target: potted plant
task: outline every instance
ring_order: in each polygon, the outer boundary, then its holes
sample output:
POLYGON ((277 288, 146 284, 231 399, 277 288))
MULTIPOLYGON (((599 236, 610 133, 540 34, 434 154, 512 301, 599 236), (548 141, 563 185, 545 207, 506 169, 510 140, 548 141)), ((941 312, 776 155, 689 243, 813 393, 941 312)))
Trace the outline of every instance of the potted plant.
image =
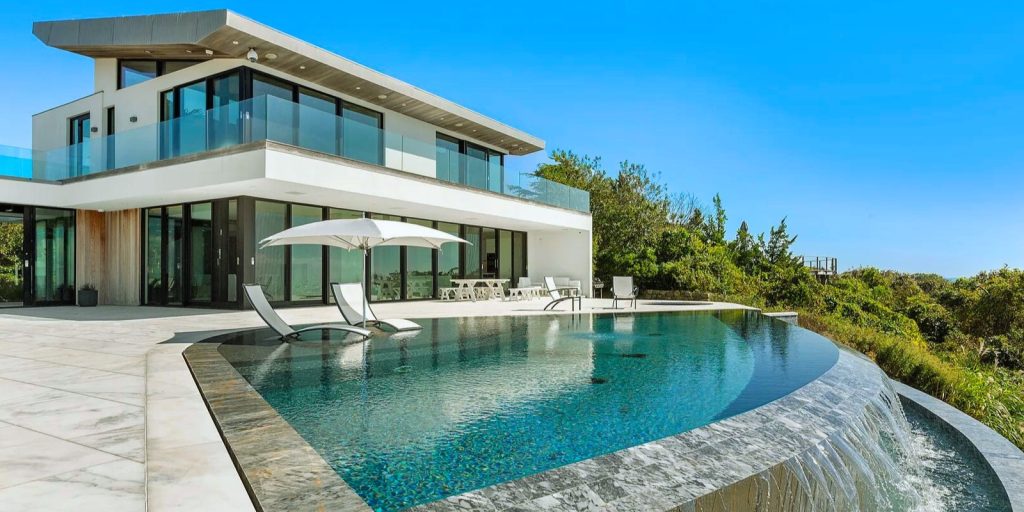
POLYGON ((98 290, 91 284, 85 284, 78 290, 78 305, 82 307, 93 307, 97 305, 98 301, 98 290))

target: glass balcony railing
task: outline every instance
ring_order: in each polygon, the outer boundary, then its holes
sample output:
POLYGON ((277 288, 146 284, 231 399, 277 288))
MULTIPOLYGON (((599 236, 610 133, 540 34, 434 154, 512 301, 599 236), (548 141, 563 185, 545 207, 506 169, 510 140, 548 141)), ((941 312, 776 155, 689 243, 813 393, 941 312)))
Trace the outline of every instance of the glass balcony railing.
POLYGON ((365 122, 276 97, 260 96, 167 121, 122 131, 109 136, 91 137, 87 142, 49 150, 23 150, 15 148, 0 148, 0 176, 10 176, 49 181, 59 181, 167 159, 192 155, 258 141, 273 141, 398 170, 435 177, 440 180, 589 213, 589 193, 526 173, 510 173, 500 162, 457 153, 450 154, 430 140, 410 137, 365 122))

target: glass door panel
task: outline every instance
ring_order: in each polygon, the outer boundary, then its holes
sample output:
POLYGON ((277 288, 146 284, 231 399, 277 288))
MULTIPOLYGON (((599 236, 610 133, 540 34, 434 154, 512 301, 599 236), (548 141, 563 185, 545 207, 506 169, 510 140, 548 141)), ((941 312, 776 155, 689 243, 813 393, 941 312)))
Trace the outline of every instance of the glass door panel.
POLYGON ((73 303, 75 296, 75 220, 73 211, 43 208, 36 208, 34 217, 35 257, 33 272, 34 289, 33 289, 35 303, 73 303))
POLYGON ((189 273, 190 293, 189 298, 190 302, 196 302, 207 303, 212 301, 214 259, 213 248, 213 208, 211 203, 198 203, 190 205, 189 232, 190 252, 189 273))
POLYGON ((90 139, 91 123, 89 113, 69 119, 69 148, 68 160, 70 176, 80 176, 88 174, 90 155, 90 139))
POLYGON ((479 148, 473 146, 467 145, 466 152, 466 179, 465 184, 475 188, 483 189, 487 189, 487 177, 488 169, 487 152, 479 148))
MULTIPOLYGON (((401 299, 401 248, 397 246, 385 246, 371 249, 370 268, 370 301, 392 301, 401 299)), ((401 217, 397 216, 373 214, 371 218, 383 220, 401 221, 401 217)))
POLYGON ((183 301, 183 283, 185 225, 183 205, 174 205, 166 208, 167 216, 166 252, 165 261, 165 273, 164 277, 166 293, 166 304, 181 305, 183 301))
POLYGON ((19 306, 23 304, 24 295, 25 265, 25 232, 23 208, 11 205, 0 205, 0 261, 0 307, 19 306))
POLYGON ((179 91, 178 117, 175 121, 176 126, 177 148, 174 156, 187 155, 193 153, 204 151, 207 143, 206 124, 207 97, 206 90, 206 81, 202 81, 182 87, 179 91))
POLYGON ((530 277, 527 273, 526 248, 526 233, 518 232, 513 232, 513 281, 517 284, 520 277, 530 277))
POLYGON ((146 211, 145 226, 146 230, 145 267, 145 296, 143 300, 145 304, 154 305, 162 305, 164 301, 163 256, 163 217, 161 208, 151 208, 146 211))
POLYGON ((342 156, 356 160, 379 165, 383 165, 383 146, 382 121, 381 114, 374 111, 353 105, 344 105, 342 112, 342 156))
MULTIPOLYGON (((285 246, 274 246, 261 249, 257 248, 255 258, 255 266, 256 282, 262 286, 265 294, 270 301, 285 301, 285 246)), ((255 240, 258 241, 286 229, 287 215, 287 204, 264 201, 255 201, 255 240)))
MULTIPOLYGON (((217 222, 219 236, 215 238, 218 266, 218 280, 220 284, 220 292, 216 299, 222 303, 237 304, 240 284, 238 275, 240 263, 238 229, 238 200, 232 199, 227 201, 226 210, 226 218, 221 215, 217 222)), ((217 211, 224 211, 223 207, 217 211)))
MULTIPOLYGON (((299 301, 322 300, 323 291, 322 286, 322 246, 316 245, 292 245, 291 250, 291 301, 299 301)), ((322 208, 318 207, 298 205, 291 205, 291 227, 294 227, 322 220, 322 208)))
POLYGON ((338 118, 336 114, 337 105, 334 98, 316 91, 299 87, 299 115, 298 145, 301 147, 336 155, 338 151, 338 118))
POLYGON ((466 226, 464 239, 470 244, 462 244, 465 256, 463 260, 463 267, 465 278, 474 279, 472 278, 480 279, 482 274, 481 257, 481 228, 477 227, 466 226))
POLYGON ((238 73, 227 75, 211 79, 211 107, 207 121, 208 125, 209 143, 208 149, 215 149, 235 145, 241 142, 242 130, 240 115, 240 77, 238 73))
POLYGON ((488 183, 488 189, 495 192, 503 192, 503 185, 504 179, 502 162, 502 158, 501 154, 493 152, 488 152, 488 171, 487 175, 488 183))
MULTIPOLYGON (((504 279, 512 279, 513 258, 512 255, 513 251, 512 236, 512 232, 503 230, 499 234, 498 247, 499 245, 498 272, 498 277, 504 279)), ((510 286, 515 287, 515 283, 510 281, 510 286)))
MULTIPOLYGON (((364 263, 362 250, 347 250, 333 246, 329 250, 329 281, 340 283, 362 283, 363 276, 362 272, 364 263)), ((329 212, 330 220, 362 218, 362 212, 332 208, 329 212)), ((328 293, 329 301, 333 301, 333 295, 328 293)))
MULTIPOLYGON (((405 299, 411 300, 416 299, 425 299, 434 297, 434 273, 433 268, 434 250, 429 248, 411 247, 406 247, 405 284, 405 299)), ((408 219, 409 223, 432 228, 434 222, 420 219, 408 219)))
POLYGON ((482 278, 496 278, 498 273, 497 250, 497 243, 496 230, 491 228, 482 228, 482 242, 481 247, 483 254, 483 262, 482 278))
MULTIPOLYGON (((460 256, 461 247, 465 244, 457 243, 449 243, 441 246, 438 252, 437 279, 437 288, 452 287, 451 279, 460 277, 461 273, 460 256)), ((438 222, 436 229, 456 236, 460 236, 460 225, 452 223, 438 222)))

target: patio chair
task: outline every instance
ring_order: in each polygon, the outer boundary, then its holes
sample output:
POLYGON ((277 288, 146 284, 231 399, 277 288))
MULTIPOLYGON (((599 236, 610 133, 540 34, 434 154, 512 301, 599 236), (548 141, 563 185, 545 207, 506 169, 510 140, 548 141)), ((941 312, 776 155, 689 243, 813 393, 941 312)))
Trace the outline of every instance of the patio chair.
POLYGON ((405 319, 378 319, 367 304, 366 309, 366 319, 363 318, 363 303, 365 295, 361 284, 357 283, 331 283, 330 287, 336 304, 345 320, 350 324, 355 325, 360 324, 364 325, 369 324, 386 325, 397 331, 408 331, 422 329, 420 325, 405 319))
POLYGON ((612 289, 613 297, 613 308, 617 308, 617 301, 626 301, 631 302, 635 310, 637 302, 636 296, 639 289, 634 284, 632 276, 614 276, 612 289))
POLYGON ((297 330, 285 322, 271 306, 259 284, 244 284, 243 288, 248 300, 262 320, 279 335, 281 340, 297 340, 303 332, 318 330, 335 330, 348 332, 361 335, 364 339, 373 334, 369 330, 351 325, 339 324, 323 324, 302 328, 297 330))
POLYGON ((562 292, 567 292, 575 288, 564 287, 560 288, 556 286, 553 277, 545 277, 544 280, 547 291, 552 300, 543 308, 545 311, 552 310, 560 303, 567 300, 571 301, 572 310, 575 311, 577 303, 580 309, 582 311, 582 297, 579 295, 562 295, 562 292))

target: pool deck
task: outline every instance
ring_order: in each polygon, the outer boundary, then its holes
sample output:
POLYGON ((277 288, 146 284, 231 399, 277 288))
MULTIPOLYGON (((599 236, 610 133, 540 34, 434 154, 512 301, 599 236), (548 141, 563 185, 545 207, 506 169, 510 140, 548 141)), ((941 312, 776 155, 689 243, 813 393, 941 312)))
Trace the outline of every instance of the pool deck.
MULTIPOLYGON (((61 307, 0 309, 0 404, 0 502, 4 511, 66 509, 72 504, 76 511, 254 510, 250 500, 181 354, 191 344, 219 333, 264 325, 254 312, 174 308, 101 306, 94 308, 61 307)), ((456 303, 431 301, 381 304, 372 306, 380 317, 427 318, 469 316, 542 315, 545 301, 456 303)), ((289 323, 303 324, 339 321, 337 309, 331 306, 279 310, 289 323)), ((664 301, 641 301, 636 311, 705 310, 745 308, 736 304, 682 305, 664 301)), ((611 299, 585 299, 584 312, 610 311, 611 299)))

